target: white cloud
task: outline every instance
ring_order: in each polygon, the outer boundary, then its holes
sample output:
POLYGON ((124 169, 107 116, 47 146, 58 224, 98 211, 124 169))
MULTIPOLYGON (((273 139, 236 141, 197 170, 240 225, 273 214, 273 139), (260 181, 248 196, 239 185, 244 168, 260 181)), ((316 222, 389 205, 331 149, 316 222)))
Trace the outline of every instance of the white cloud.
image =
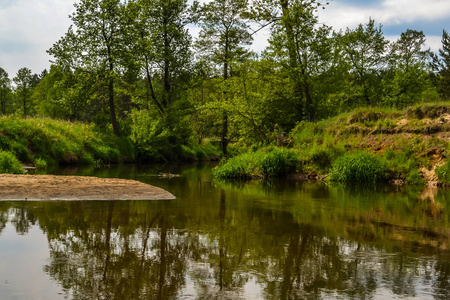
POLYGON ((425 42, 426 47, 431 49, 432 51, 437 52, 442 47, 442 43, 441 41, 442 37, 440 36, 427 36, 426 39, 426 44, 425 42))
POLYGON ((351 6, 337 1, 333 2, 324 10, 319 12, 320 21, 325 23, 331 26, 337 30, 341 28, 345 30, 347 28, 354 28, 358 25, 367 23, 368 19, 372 18, 378 23, 385 25, 397 25, 405 22, 410 23, 420 21, 432 21, 440 19, 448 19, 450 16, 450 1, 444 0, 430 0, 426 1, 420 0, 384 0, 377 6, 368 6, 364 7, 356 6, 351 6))
POLYGON ((380 21, 387 24, 405 22, 412 22, 420 20, 433 20, 447 18, 450 16, 450 1, 446 0, 429 0, 425 1, 421 0, 385 0, 382 5, 380 16, 380 21))
MULTIPOLYGON (((19 68, 26 67, 31 68, 34 73, 38 73, 49 66, 50 57, 46 52, 59 38, 65 34, 71 22, 68 17, 74 10, 73 4, 74 0, 0 0, 0 66, 9 73, 10 77, 14 77, 19 68)), ((350 28, 354 28, 361 23, 365 24, 370 17, 387 27, 399 24, 419 22, 423 24, 442 20, 443 27, 439 31, 447 25, 450 18, 450 0, 382 0, 379 5, 363 6, 352 6, 336 0, 332 2, 325 10, 320 10, 319 15, 320 21, 332 26, 336 30, 350 28)), ((267 45, 268 29, 255 35, 255 40, 252 48, 258 52, 264 49, 267 45)), ((439 32, 427 36, 427 45, 436 51, 441 46, 439 32)), ((191 32, 195 36, 198 29, 190 28, 191 32)))
POLYGON ((68 16, 74 9, 72 1, 52 0, 18 0, 1 3, 0 8, 0 66, 6 70, 11 78, 14 77, 20 67, 28 67, 35 73, 39 73, 44 69, 49 67, 49 61, 51 58, 46 52, 59 38, 65 34, 70 24, 68 16))

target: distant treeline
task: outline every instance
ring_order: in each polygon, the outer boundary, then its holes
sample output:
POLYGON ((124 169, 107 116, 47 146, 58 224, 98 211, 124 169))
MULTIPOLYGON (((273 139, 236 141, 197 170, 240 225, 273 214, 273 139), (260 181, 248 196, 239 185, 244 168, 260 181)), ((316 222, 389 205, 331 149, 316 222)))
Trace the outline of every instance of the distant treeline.
POLYGON ((154 157, 174 151, 181 145, 191 146, 202 143, 203 139, 216 140, 225 155, 229 143, 234 142, 243 145, 265 145, 275 142, 281 132, 290 132, 299 121, 317 121, 361 106, 402 108, 414 104, 448 98, 450 94, 450 36, 443 30, 441 49, 438 54, 424 48, 426 38, 423 32, 409 29, 402 33, 396 41, 390 42, 383 35, 382 26, 371 19, 366 23, 340 32, 318 22, 317 11, 328 5, 319 1, 285 0, 216 0, 203 4, 196 2, 190 5, 184 0, 80 0, 75 5, 75 11, 70 17, 73 24, 64 36, 47 51, 55 58, 50 69, 38 75, 23 67, 12 79, 0 68, 0 112, 5 115, 38 116, 93 123, 118 135, 130 137, 135 143, 141 156, 154 157), (250 50, 255 31, 264 28, 271 28, 267 48, 259 54, 250 50), (191 37, 187 27, 197 25, 201 32, 195 40, 191 37))

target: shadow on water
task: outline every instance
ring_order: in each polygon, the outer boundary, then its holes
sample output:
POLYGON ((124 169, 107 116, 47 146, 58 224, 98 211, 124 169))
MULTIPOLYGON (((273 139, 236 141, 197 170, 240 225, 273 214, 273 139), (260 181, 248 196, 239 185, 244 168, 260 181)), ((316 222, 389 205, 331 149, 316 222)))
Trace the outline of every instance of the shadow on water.
POLYGON ((30 227, 38 225, 48 240, 49 259, 43 262, 44 276, 49 276, 62 287, 65 297, 72 299, 332 299, 338 298, 363 299, 386 299, 400 297, 442 299, 450 299, 450 245, 449 232, 450 193, 446 191, 433 192, 433 200, 417 188, 384 186, 334 187, 318 183, 291 181, 222 182, 212 179, 210 165, 180 165, 160 166, 126 165, 101 169, 87 168, 55 170, 57 174, 131 178, 167 189, 178 198, 173 201, 142 201, 0 202, 0 231, 10 222, 19 235, 26 235, 30 227), (181 174, 181 177, 160 177, 159 173, 181 174))

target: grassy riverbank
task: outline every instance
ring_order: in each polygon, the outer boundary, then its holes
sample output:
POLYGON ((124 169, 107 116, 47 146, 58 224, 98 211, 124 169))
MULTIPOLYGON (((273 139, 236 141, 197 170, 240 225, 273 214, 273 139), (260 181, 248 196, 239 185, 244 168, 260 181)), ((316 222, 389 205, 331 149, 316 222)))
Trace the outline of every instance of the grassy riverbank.
POLYGON ((220 151, 217 147, 208 142, 190 147, 183 145, 174 145, 169 152, 164 146, 158 148, 159 144, 155 144, 153 148, 141 148, 128 137, 117 137, 110 132, 106 132, 91 124, 58 120, 47 118, 22 118, 11 116, 2 116, 0 120, 0 173, 16 173, 20 171, 16 167, 21 163, 34 165, 39 168, 44 168, 49 165, 80 164, 107 164, 123 162, 134 162, 142 160, 157 161, 186 161, 218 159, 220 151))
POLYGON ((361 108, 329 119, 314 123, 304 122, 300 123, 289 134, 287 150, 281 150, 275 147, 264 148, 230 159, 215 170, 216 176, 224 178, 249 177, 269 177, 273 174, 261 172, 262 168, 260 162, 280 151, 290 151, 289 159, 269 159, 271 166, 266 168, 278 169, 278 164, 295 164, 295 172, 301 174, 317 174, 330 180, 345 182, 350 181, 368 182, 366 181, 394 181, 415 184, 423 184, 428 181, 446 183, 450 183, 450 166, 447 160, 450 137, 450 102, 414 106, 404 110, 369 108, 361 108), (245 176, 235 176, 237 170, 245 170, 245 176))
POLYGON ((43 118, 20 118, 8 116, 4 116, 0 118, 0 149, 6 152, 12 153, 15 157, 23 163, 34 164, 40 166, 62 164, 82 164, 105 163, 115 163, 125 161, 133 161, 135 158, 135 148, 132 142, 126 138, 119 138, 101 131, 97 129, 94 125, 43 118))

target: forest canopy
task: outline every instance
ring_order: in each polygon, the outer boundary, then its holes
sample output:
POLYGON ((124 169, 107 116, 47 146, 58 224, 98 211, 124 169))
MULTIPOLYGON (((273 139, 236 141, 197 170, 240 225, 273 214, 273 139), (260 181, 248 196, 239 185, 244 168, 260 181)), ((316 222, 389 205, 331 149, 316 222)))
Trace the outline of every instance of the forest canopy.
POLYGON ((217 0, 189 5, 187 0, 80 0, 75 4, 75 11, 70 17, 72 24, 62 38, 47 51, 54 57, 51 68, 35 75, 27 68, 21 68, 13 78, 0 67, 0 111, 1 115, 35 116, 91 123, 116 135, 129 137, 136 145, 141 159, 160 159, 175 158, 183 145, 197 146, 206 140, 216 142, 225 155, 230 143, 246 146, 274 144, 282 132, 289 132, 300 122, 314 122, 360 107, 384 107, 403 108, 415 104, 446 99, 450 96, 450 37, 444 28, 442 36, 442 47, 437 54, 425 48, 426 37, 423 31, 408 29, 392 42, 384 36, 382 25, 371 19, 356 27, 338 31, 319 22, 317 10, 332 9, 327 3, 315 0, 217 0), (264 28, 270 30, 267 48, 259 53, 251 51, 254 33, 264 28), (200 29, 198 36, 194 39, 187 28, 194 26, 200 29))

